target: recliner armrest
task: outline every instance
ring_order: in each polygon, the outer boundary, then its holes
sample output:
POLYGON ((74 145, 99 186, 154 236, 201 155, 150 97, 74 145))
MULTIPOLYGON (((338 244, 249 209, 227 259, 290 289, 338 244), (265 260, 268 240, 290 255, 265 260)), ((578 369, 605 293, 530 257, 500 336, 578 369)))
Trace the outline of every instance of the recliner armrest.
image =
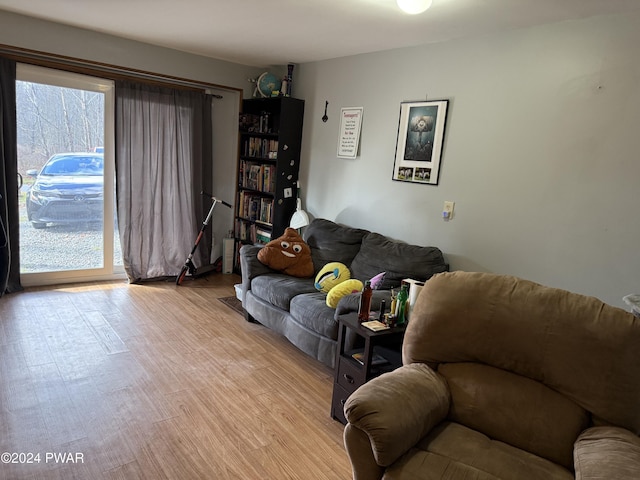
POLYGON ((345 430, 345 445, 354 469, 354 478, 366 478, 366 474, 358 475, 355 469, 375 471, 375 465, 364 466, 361 460, 366 457, 373 458, 379 467, 387 467, 417 443, 435 426, 445 419, 449 409, 450 395, 446 382, 442 377, 426 365, 417 363, 404 366, 375 378, 358 388, 347 400, 344 409, 348 424, 345 430), (362 441, 358 441, 358 437, 362 438, 354 429, 364 432, 370 441, 370 452, 363 452, 362 441))
POLYGON ((630 431, 619 427, 599 426, 590 428, 581 433, 574 445, 574 464, 576 475, 576 480, 595 480, 604 479, 629 480, 640 478, 640 438, 630 431))

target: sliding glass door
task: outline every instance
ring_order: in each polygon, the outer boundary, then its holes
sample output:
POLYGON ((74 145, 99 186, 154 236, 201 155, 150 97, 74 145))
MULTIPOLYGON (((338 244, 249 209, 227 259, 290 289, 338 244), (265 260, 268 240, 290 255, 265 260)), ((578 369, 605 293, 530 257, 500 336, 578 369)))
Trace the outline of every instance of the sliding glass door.
POLYGON ((39 67, 18 64, 16 90, 18 145, 18 169, 22 179, 20 194, 20 249, 21 281, 23 285, 51 284, 124 277, 115 216, 114 151, 114 83, 108 80, 39 67))

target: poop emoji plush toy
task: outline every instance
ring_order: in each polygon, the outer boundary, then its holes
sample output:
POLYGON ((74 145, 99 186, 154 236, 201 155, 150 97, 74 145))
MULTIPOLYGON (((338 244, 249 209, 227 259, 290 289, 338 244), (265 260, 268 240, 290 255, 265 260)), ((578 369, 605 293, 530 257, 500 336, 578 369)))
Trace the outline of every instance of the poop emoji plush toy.
POLYGON ((258 253, 257 257, 259 261, 274 270, 296 277, 311 277, 314 273, 314 268, 311 256, 311 250, 294 228, 286 228, 284 234, 278 238, 271 241, 264 246, 258 253))

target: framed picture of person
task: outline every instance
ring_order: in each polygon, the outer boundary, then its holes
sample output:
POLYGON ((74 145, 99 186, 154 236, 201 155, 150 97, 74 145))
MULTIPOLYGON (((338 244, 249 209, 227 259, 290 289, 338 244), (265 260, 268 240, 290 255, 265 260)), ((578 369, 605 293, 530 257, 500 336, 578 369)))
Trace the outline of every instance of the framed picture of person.
POLYGON ((448 100, 434 100, 436 101, 412 102, 402 102, 400 112, 393 176, 393 180, 434 185, 438 184, 443 145, 448 104, 448 100))

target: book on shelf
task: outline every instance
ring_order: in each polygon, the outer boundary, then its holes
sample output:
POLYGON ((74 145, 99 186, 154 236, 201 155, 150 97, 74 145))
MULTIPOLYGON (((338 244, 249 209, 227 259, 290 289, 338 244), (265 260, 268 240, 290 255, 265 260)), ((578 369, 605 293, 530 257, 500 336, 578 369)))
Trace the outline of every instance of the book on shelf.
POLYGON ((278 146, 279 146, 278 140, 255 137, 250 137, 246 139, 245 138, 242 149, 242 156, 248 157, 266 159, 274 160, 277 159, 278 146))
POLYGON ((234 269, 240 270, 240 266, 241 262, 240 257, 240 250, 239 245, 236 245, 235 252, 235 258, 234 269))
POLYGON ((253 222, 255 221, 263 223, 266 225, 271 225, 273 217, 274 199, 265 197, 248 192, 242 191, 239 193, 238 212, 238 216, 253 222))
POLYGON ((249 169, 249 175, 247 181, 247 187, 256 190, 260 190, 261 169, 260 165, 252 164, 249 169))
POLYGON ((268 165, 242 160, 240 163, 239 178, 241 187, 273 194, 275 191, 276 166, 272 165, 268 165))
POLYGON ((254 243, 269 243, 271 240, 271 232, 268 230, 264 230, 266 229, 256 227, 256 242, 254 243))
MULTIPOLYGON (((384 365, 390 362, 380 354, 374 352, 372 356, 371 363, 372 366, 384 365)), ((357 352, 350 355, 363 366, 364 364, 364 352, 357 352)))
POLYGON ((241 219, 237 219, 235 227, 235 234, 238 239, 243 242, 257 243, 257 230, 255 225, 246 221, 241 219))
POLYGON ((262 198, 260 206, 260 216, 259 220, 264 223, 268 224, 272 223, 273 199, 266 198, 262 198))
POLYGON ((261 212, 262 198, 253 196, 255 197, 251 197, 250 209, 249 214, 249 219, 252 221, 261 221, 261 216, 260 218, 261 212))
POLYGON ((277 159, 278 148, 279 142, 278 144, 278 140, 270 140, 270 142, 268 156, 269 159, 277 159))

